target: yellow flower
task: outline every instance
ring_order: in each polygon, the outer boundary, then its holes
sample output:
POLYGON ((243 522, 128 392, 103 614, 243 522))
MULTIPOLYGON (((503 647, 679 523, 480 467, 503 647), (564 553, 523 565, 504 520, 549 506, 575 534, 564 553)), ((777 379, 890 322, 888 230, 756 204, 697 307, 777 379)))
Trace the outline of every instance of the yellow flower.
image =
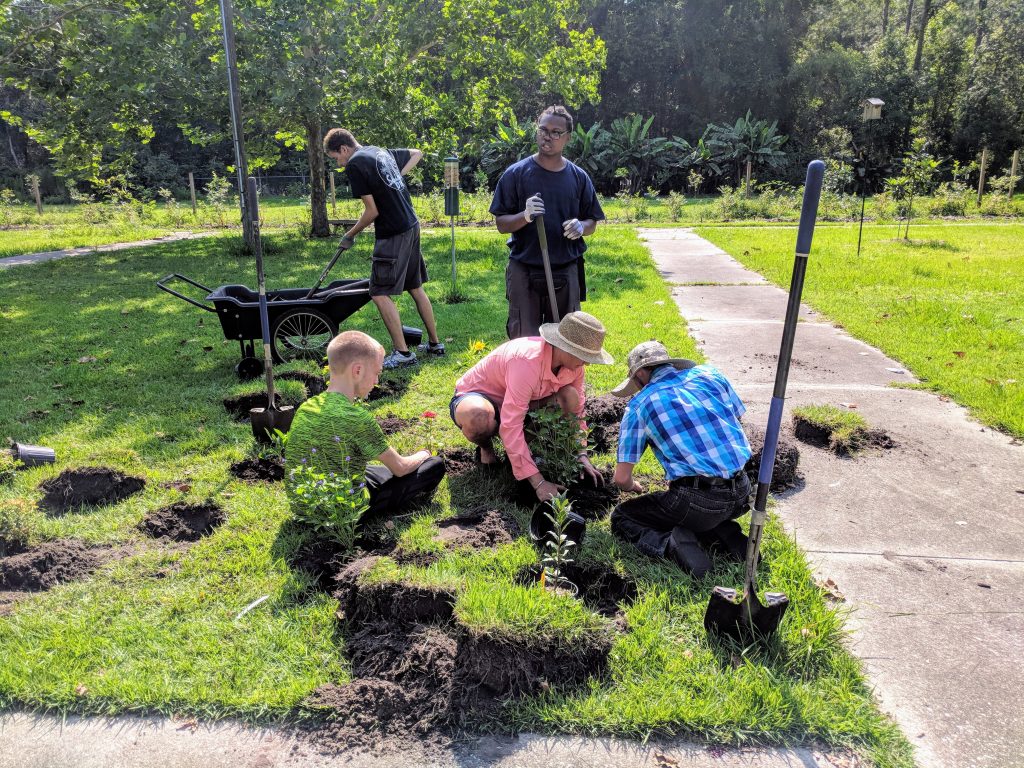
POLYGON ((474 354, 483 352, 486 348, 485 342, 481 340, 474 340, 469 342, 469 351, 474 354))

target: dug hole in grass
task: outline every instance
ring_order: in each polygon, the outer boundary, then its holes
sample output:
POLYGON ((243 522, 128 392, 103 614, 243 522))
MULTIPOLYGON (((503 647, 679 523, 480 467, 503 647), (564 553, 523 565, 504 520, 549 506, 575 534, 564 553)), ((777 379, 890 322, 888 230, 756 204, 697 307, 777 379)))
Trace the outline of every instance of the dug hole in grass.
MULTIPOLYGON (((87 713, 150 711, 260 720, 302 718, 312 692, 330 684, 342 688, 362 673, 381 673, 390 661, 371 661, 372 629, 361 646, 335 615, 341 603, 318 586, 317 575, 289 564, 304 540, 288 527, 290 515, 281 483, 237 481, 228 470, 252 451, 251 429, 224 410, 223 397, 244 392, 233 371, 238 351, 202 313, 157 291, 154 280, 175 271, 210 285, 255 282, 254 268, 219 237, 87 257, 0 271, 0 313, 11 330, 0 381, 0 432, 57 450, 58 464, 18 471, 11 483, 0 487, 0 509, 18 509, 17 523, 36 542, 73 537, 89 543, 140 549, 97 568, 90 577, 29 596, 0 618, 0 703, 87 713), (105 466, 147 480, 144 490, 117 503, 51 519, 38 510, 39 484, 70 466, 105 466), (146 537, 137 526, 147 515, 176 503, 202 504, 210 500, 223 510, 224 522, 187 548, 146 537)), ((856 663, 841 643, 840 617, 813 584, 803 556, 775 525, 766 533, 764 587, 788 592, 793 602, 775 646, 747 652, 710 645, 701 624, 713 583, 742 584, 742 567, 722 562, 699 584, 669 565, 649 560, 611 536, 606 520, 591 521, 574 565, 611 572, 636 585, 633 602, 621 601, 613 618, 584 601, 523 584, 523 573, 540 562, 538 553, 518 531, 510 541, 467 547, 444 541, 445 521, 481 507, 526 527, 529 513, 512 503, 510 479, 471 469, 442 483, 433 503, 416 517, 397 521, 387 546, 430 555, 403 562, 382 554, 366 578, 452 592, 452 618, 426 624, 432 652, 449 648, 447 624, 461 637, 532 638, 568 650, 578 638, 609 638, 607 663, 599 673, 564 687, 547 681, 521 696, 459 710, 472 730, 538 729, 547 732, 684 735, 727 744, 818 744, 853 747, 880 765, 910 765, 908 745, 876 708, 856 663)), ((505 298, 500 285, 508 254, 499 235, 482 230, 459 232, 459 286, 472 300, 451 306, 435 300, 439 331, 450 352, 398 373, 387 396, 366 405, 376 415, 414 420, 428 410, 444 415, 454 382, 476 358, 504 341, 505 298)), ((701 359, 645 249, 628 229, 607 227, 589 241, 587 309, 609 328, 606 347, 619 364, 587 368, 590 396, 606 393, 621 380, 627 351, 641 339, 658 338, 675 354, 701 359)), ((334 245, 279 235, 280 252, 267 267, 271 287, 313 285, 334 245)), ((444 293, 450 262, 449 232, 424 232, 423 244, 434 298, 444 293)), ((449 418, 438 418, 429 425, 435 449, 465 450, 469 447, 449 418)), ((363 241, 337 269, 339 277, 365 277, 370 244, 363 241)), ((427 424, 419 423, 388 438, 401 453, 424 447, 427 424)), ((343 325, 387 338, 376 311, 367 306, 343 325)), ((605 471, 614 463, 614 444, 593 459, 605 471)), ((637 468, 641 474, 661 475, 649 453, 637 468)), ((411 301, 401 300, 402 320, 416 322, 411 301)), ((406 694, 386 685, 397 703, 406 694)))

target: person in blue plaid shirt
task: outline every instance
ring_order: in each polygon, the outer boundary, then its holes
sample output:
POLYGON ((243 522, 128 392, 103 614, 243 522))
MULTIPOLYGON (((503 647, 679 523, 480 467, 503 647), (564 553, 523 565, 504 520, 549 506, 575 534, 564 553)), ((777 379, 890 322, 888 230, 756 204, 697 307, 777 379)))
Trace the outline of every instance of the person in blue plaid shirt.
POLYGON ((614 480, 620 489, 644 494, 618 504, 611 514, 611 531, 650 556, 670 558, 697 579, 705 576, 712 564, 705 547, 723 550, 726 555, 742 561, 746 553, 746 537, 735 520, 749 509, 750 483, 743 469, 752 452, 739 420, 746 408, 724 375, 714 367, 671 356, 660 342, 650 341, 637 345, 628 355, 629 375, 611 394, 631 398, 621 421, 614 480), (647 494, 633 476, 633 469, 649 445, 663 467, 670 487, 667 491, 647 494))

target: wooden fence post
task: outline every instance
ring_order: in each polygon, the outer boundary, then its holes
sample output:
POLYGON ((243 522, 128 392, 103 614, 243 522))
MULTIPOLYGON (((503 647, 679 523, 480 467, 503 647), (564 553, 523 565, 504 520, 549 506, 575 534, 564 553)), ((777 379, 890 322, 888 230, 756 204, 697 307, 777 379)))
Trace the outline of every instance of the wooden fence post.
POLYGON ((190 171, 188 174, 190 193, 193 216, 196 216, 197 212, 196 195, 194 177, 193 172, 190 171))
POLYGON ((978 189, 977 196, 977 205, 980 207, 982 200, 985 178, 987 158, 987 147, 983 147, 981 158, 978 189))
POLYGON ((1012 159, 1010 177, 1010 181, 1008 193, 1008 199, 1012 200, 1016 183, 1020 149, 1014 151, 1012 159))
POLYGON ((329 174, 330 190, 332 211, 332 215, 336 218, 337 215, 336 210, 336 198, 335 183, 334 172, 330 170, 329 174))
POLYGON ((38 214, 42 214, 42 206, 39 182, 39 178, 33 174, 30 178, 32 191, 33 193, 38 214))

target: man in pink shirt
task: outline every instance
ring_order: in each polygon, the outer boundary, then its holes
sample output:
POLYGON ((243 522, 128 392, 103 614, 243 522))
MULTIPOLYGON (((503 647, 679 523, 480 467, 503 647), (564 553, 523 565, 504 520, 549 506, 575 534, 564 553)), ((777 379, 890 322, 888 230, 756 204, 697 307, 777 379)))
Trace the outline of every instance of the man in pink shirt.
MULTIPOLYGON (((492 441, 495 435, 500 435, 516 479, 528 481, 540 501, 548 500, 565 488, 545 479, 534 461, 524 436, 524 420, 528 410, 555 402, 565 413, 573 413, 582 419, 584 408, 584 365, 589 364, 610 364, 614 360, 602 347, 605 335, 604 325, 590 314, 578 311, 567 314, 558 324, 548 323, 540 327, 541 337, 523 337, 504 343, 489 354, 458 380, 450 406, 452 419, 469 441, 477 445, 480 463, 489 464, 496 462, 492 441)), ((590 462, 581 444, 580 460, 585 474, 596 484, 603 484, 603 478, 590 462)))

